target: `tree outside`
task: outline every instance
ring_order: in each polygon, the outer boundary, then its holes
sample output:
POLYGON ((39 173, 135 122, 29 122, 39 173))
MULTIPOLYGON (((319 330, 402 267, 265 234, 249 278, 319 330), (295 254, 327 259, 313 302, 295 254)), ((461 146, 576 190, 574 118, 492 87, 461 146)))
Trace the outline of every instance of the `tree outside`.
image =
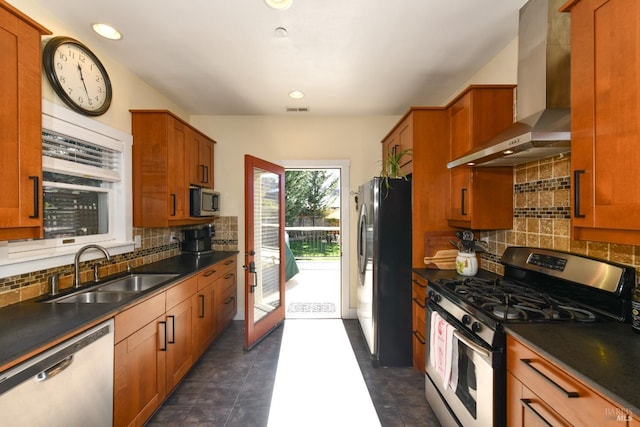
POLYGON ((339 171, 330 169, 320 170, 285 170, 285 193, 286 197, 285 226, 289 228, 290 241, 289 245, 296 258, 327 256, 339 256, 340 250, 338 235, 336 231, 328 231, 326 227, 335 226, 338 221, 329 217, 333 209, 339 209, 339 171))

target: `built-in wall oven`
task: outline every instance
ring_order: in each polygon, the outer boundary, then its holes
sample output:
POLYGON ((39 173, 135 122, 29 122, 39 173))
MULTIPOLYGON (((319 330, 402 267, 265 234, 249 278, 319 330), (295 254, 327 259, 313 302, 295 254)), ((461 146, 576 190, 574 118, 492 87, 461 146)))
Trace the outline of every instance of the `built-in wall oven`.
POLYGON ((506 426, 506 389, 505 336, 504 325, 513 322, 545 323, 550 322, 578 322, 627 321, 630 316, 631 291, 635 282, 635 272, 633 268, 564 252, 525 247, 508 247, 500 260, 505 266, 504 278, 484 271, 476 277, 455 276, 429 281, 426 323, 428 343, 425 385, 427 399, 443 426, 506 426))

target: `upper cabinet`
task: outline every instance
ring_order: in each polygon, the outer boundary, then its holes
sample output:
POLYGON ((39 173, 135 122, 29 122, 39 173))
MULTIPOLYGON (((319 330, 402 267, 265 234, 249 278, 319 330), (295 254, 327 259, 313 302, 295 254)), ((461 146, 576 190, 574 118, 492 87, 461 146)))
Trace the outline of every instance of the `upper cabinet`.
MULTIPOLYGON (((510 167, 473 168, 469 166, 460 166, 450 170, 450 207, 448 217, 448 226, 478 230, 487 229, 511 229, 513 221, 513 171, 510 167)), ((458 158, 487 140, 513 123, 513 85, 498 85, 496 86, 471 86, 454 100, 448 107, 450 138, 450 153, 449 160, 458 158)))
POLYGON ((573 202, 572 235, 574 239, 638 245, 640 239, 640 176, 637 171, 640 160, 640 92, 638 76, 640 65, 634 58, 640 58, 640 3, 635 0, 573 0, 564 5, 562 10, 571 12, 571 162, 573 183, 572 188, 573 202))
POLYGON ((213 150, 214 142, 170 112, 163 110, 132 110, 133 158, 133 218, 135 227, 165 227, 210 222, 210 218, 191 218, 190 213, 190 185, 213 188, 213 150))
POLYGON ((399 159, 399 173, 402 177, 413 173, 413 155, 412 151, 414 142, 413 125, 413 115, 409 114, 402 119, 386 137, 382 142, 383 151, 382 155, 383 165, 386 165, 390 156, 396 156, 403 154, 399 159))
POLYGON ((187 128, 187 164, 188 166, 187 171, 190 185, 205 187, 213 189, 214 187, 213 171, 214 151, 214 141, 192 128, 187 128))
POLYGON ((0 179, 3 184, 3 190, 0 194, 0 240, 6 240, 42 237, 42 181, 41 74, 41 35, 52 34, 47 30, 5 2, 0 2, 0 50, 3 56, 0 66, 0 91, 2 98, 0 109, 0 179))

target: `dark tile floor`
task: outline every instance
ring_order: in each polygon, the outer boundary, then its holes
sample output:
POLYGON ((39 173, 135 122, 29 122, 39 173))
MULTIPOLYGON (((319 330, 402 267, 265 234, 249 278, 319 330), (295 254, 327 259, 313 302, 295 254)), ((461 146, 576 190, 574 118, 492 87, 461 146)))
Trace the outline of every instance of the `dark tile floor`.
MULTIPOLYGON (((283 328, 278 328, 248 353, 243 350, 243 321, 235 321, 208 350, 148 423, 148 427, 173 426, 193 426, 258 427, 267 425, 272 390, 274 385, 283 328)), ((356 320, 344 320, 343 322, 381 423, 383 427, 439 426, 424 396, 424 377, 412 368, 374 368, 371 364, 365 343, 356 320)))

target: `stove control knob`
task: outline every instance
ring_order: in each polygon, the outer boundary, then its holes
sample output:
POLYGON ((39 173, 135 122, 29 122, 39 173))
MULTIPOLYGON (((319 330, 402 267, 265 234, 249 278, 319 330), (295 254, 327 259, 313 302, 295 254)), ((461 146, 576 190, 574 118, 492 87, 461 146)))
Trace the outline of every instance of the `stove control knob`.
POLYGON ((464 325, 467 325, 471 323, 471 317, 469 315, 465 314, 466 315, 463 315, 461 320, 464 325))
POLYGON ((474 322, 471 326, 471 330, 476 333, 480 331, 482 327, 480 323, 478 322, 474 322))
POLYGON ((429 298, 436 302, 436 303, 440 301, 441 299, 440 295, 436 294, 435 292, 431 291, 432 292, 428 292, 428 294, 429 298))

